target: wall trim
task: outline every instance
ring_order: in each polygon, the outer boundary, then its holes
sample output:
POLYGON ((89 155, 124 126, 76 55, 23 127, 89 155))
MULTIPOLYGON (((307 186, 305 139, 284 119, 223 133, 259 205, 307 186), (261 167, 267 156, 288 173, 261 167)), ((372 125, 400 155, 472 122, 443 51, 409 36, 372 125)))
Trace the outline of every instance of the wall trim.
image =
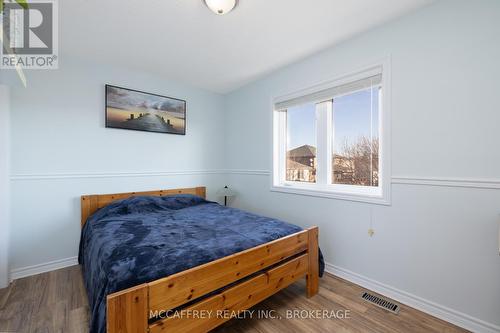
MULTIPOLYGON (((80 173, 44 173, 22 174, 16 174, 10 175, 10 181, 41 180, 72 179, 91 178, 150 177, 171 176, 202 175, 214 175, 212 174, 222 175, 226 174, 233 175, 270 176, 271 172, 269 170, 247 169, 215 169, 211 170, 185 170, 163 171, 127 172, 80 173)), ((445 187, 455 187, 485 189, 500 189, 500 179, 461 178, 429 177, 405 176, 394 176, 390 179, 392 184, 432 186, 445 187)))
POLYGON ((55 270, 60 269, 71 266, 78 265, 78 257, 74 256, 76 257, 71 257, 52 261, 40 264, 13 269, 11 270, 10 275, 10 281, 38 274, 49 272, 55 270))
MULTIPOLYGON (((428 177, 404 176, 394 176, 390 179, 392 184, 414 185, 448 187, 463 187, 468 188, 491 189, 500 189, 500 179, 463 178, 428 177)), ((229 174, 254 175, 261 176, 266 176, 271 174, 271 172, 266 170, 243 170, 233 169, 226 172, 229 174)))
POLYGON ((271 172, 267 170, 250 170, 234 169, 230 169, 225 171, 227 172, 225 173, 230 174, 251 175, 257 175, 266 176, 271 174, 271 172))
POLYGON ((420 177, 398 176, 392 176, 392 184, 422 185, 432 186, 451 187, 479 188, 484 189, 500 189, 500 179, 484 179, 462 178, 454 178, 432 177, 420 177))
POLYGON ((329 263, 325 263, 325 271, 336 276, 388 297, 396 301, 426 313, 466 329, 480 333, 500 333, 500 326, 490 323, 428 300, 369 278, 329 263))
POLYGON ((226 174, 226 170, 187 170, 183 171, 179 170, 180 171, 156 171, 134 172, 117 172, 95 173, 48 173, 26 174, 14 174, 10 176, 10 181, 37 180, 71 179, 92 178, 109 178, 132 177, 150 177, 167 176, 190 175, 226 174))

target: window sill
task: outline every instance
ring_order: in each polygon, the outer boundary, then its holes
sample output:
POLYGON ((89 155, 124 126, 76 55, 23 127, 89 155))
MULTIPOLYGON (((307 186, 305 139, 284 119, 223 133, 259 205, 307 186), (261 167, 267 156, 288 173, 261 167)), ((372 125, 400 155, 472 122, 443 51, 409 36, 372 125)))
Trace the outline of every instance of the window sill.
POLYGON ((334 199, 351 201, 369 203, 383 205, 391 205, 389 198, 383 196, 362 194, 357 194, 347 193, 322 189, 318 189, 289 185, 272 185, 270 190, 273 192, 279 192, 300 195, 318 197, 334 199))

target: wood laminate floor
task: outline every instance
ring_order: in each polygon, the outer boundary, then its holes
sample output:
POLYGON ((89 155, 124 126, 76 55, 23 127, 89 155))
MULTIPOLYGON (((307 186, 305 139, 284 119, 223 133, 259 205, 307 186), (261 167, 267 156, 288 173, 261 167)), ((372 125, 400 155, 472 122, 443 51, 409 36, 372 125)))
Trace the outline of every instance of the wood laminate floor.
MULTIPOLYGON (((228 332, 246 333, 303 332, 378 332, 382 333, 401 332, 468 332, 455 326, 411 308, 402 305, 398 316, 363 301, 360 297, 364 289, 354 284, 327 274, 320 282, 319 294, 309 300, 305 296, 305 285, 303 281, 294 284, 253 308, 252 318, 234 319, 213 331, 217 333, 228 332), (326 313, 310 312, 318 309, 327 311, 326 313), (333 318, 347 315, 348 318, 333 318), (266 315, 274 318, 261 318, 266 315)), ((88 304, 79 265, 17 280, 8 287, 0 290, 0 332, 33 333, 50 333, 54 332, 73 333, 88 333, 88 304)))

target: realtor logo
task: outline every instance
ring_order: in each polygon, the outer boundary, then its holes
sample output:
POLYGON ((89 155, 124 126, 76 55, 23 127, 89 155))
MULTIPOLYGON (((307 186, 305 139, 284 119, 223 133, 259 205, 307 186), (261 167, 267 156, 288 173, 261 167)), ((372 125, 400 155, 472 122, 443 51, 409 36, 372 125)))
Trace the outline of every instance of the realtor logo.
POLYGON ((36 1, 29 1, 26 8, 21 6, 15 2, 5 2, 2 15, 2 22, 3 34, 1 60, 1 68, 15 68, 18 66, 24 69, 57 69, 58 65, 58 43, 57 39, 58 35, 57 14, 57 3, 52 0, 40 0, 36 1))

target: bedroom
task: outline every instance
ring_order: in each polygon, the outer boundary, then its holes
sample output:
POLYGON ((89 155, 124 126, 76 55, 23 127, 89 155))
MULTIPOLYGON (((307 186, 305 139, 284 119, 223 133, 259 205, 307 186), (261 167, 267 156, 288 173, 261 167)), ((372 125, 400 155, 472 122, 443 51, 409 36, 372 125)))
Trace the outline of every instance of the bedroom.
MULTIPOLYGON (((3 1, 3 42, 0 80, 0 332, 117 332, 143 332, 161 327, 164 331, 293 332, 353 331, 386 332, 446 331, 500 332, 500 160, 497 104, 500 50, 500 2, 495 0, 259 1, 207 1, 51 1, 3 1), (88 275, 99 267, 114 267, 104 254, 137 245, 126 234, 150 241, 142 247, 158 251, 141 261, 148 276, 140 278, 132 265, 122 272, 132 272, 131 279, 107 292, 94 286, 88 275), (239 296, 263 291, 262 298, 234 313, 200 312, 174 312, 182 318, 149 318, 149 310, 191 309, 228 296, 234 289, 239 296), (86 229, 106 214, 118 214, 123 209, 131 214, 121 220, 139 219, 125 234, 105 223, 108 234, 86 235, 100 256, 83 246, 89 259, 78 262, 80 247, 86 229), (154 297, 164 297, 168 292, 154 292, 153 283, 180 275, 199 287, 183 290, 184 303, 153 309, 154 297), (126 290, 144 283, 145 295, 141 319, 119 309, 110 310, 105 296, 131 296, 126 290), (229 280, 209 280, 207 268, 223 275, 231 270, 219 261, 242 252, 251 253, 231 262, 247 267, 229 280), (188 221, 192 227, 151 228, 144 212, 188 221), (397 311, 381 307, 362 297, 365 292, 397 306, 397 311), (271 241, 280 244, 278 254, 261 252, 271 241), (291 262, 299 264, 299 272, 286 275, 291 262), (123 193, 150 191, 138 199, 123 193), (174 248, 184 252, 182 256, 165 255, 174 248), (114 313, 116 326, 110 327, 108 313, 114 313), (288 244, 289 234, 298 239, 298 245, 288 244), (263 286, 247 287, 248 280, 263 286), (101 303, 92 299, 100 291, 101 303), (314 245, 317 229, 319 247, 314 245)), ((104 268, 103 283, 112 275, 104 268)))

